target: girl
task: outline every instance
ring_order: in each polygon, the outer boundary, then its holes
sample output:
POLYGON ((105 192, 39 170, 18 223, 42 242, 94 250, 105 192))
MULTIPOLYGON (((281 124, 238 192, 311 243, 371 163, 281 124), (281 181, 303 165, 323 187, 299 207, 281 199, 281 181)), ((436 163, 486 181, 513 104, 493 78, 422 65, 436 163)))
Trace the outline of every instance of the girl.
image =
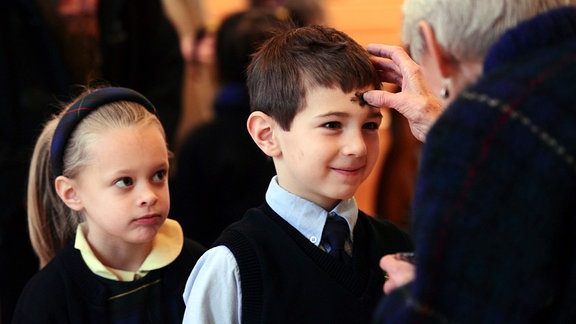
POLYGON ((167 218, 170 205, 167 179, 169 154, 164 131, 153 106, 147 99, 135 91, 124 88, 103 88, 83 94, 58 116, 47 123, 37 142, 31 162, 28 187, 28 213, 31 241, 40 260, 41 270, 28 282, 16 306, 13 323, 181 323, 184 309, 182 293, 188 275, 204 249, 200 244, 184 238, 179 224, 167 218))

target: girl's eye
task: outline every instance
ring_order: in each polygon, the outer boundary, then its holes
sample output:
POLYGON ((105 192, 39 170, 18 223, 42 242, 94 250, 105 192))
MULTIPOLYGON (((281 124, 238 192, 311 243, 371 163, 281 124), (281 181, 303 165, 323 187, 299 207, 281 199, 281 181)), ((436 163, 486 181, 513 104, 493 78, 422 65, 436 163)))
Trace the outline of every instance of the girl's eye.
POLYGON ((341 125, 341 123, 337 122, 330 122, 323 124, 323 126, 324 128, 335 129, 340 127, 341 125))
POLYGON ((156 172, 153 177, 153 180, 156 181, 163 181, 166 176, 167 172, 166 170, 162 170, 157 172, 156 172))
POLYGON ((121 178, 115 182, 115 185, 122 188, 128 187, 132 185, 133 184, 133 180, 131 178, 127 177, 122 177, 124 178, 121 178))
POLYGON ((379 124, 375 122, 371 122, 364 124, 364 128, 366 129, 375 130, 379 129, 379 124))

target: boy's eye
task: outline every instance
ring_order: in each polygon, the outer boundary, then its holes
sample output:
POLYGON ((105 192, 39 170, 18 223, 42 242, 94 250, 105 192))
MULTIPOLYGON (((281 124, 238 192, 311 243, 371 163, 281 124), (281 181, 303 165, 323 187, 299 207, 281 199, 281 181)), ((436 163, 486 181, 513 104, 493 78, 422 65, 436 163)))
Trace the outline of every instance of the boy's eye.
POLYGON ((162 170, 157 172, 156 172, 153 177, 153 180, 156 181, 163 181, 166 176, 167 172, 166 170, 162 170))
POLYGON ((117 186, 123 188, 130 186, 133 184, 133 180, 131 178, 127 177, 124 177, 119 179, 115 182, 116 187, 117 186))
POLYGON ((364 128, 366 129, 375 130, 379 129, 379 124, 375 122, 371 122, 364 124, 364 128))
POLYGON ((323 126, 325 128, 335 129, 340 127, 341 125, 341 123, 337 122, 327 122, 329 123, 324 123, 323 126))

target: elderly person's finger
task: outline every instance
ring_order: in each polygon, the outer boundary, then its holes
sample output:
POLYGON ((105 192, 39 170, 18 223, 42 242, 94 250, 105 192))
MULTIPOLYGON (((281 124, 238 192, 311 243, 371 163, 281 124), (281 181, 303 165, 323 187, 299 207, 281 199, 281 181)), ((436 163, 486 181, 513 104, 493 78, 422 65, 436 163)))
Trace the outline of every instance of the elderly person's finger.
POLYGON ((367 50, 376 57, 371 58, 376 67, 383 72, 388 72, 392 74, 391 78, 401 80, 401 83, 397 83, 401 88, 402 91, 409 91, 421 95, 430 95, 428 88, 424 80, 423 74, 419 65, 411 59, 404 49, 400 47, 381 44, 369 44, 367 50))
POLYGON ((387 276, 383 289, 385 294, 389 294, 393 290, 412 281, 415 275, 415 266, 412 264, 402 259, 397 257, 393 254, 382 257, 379 264, 383 271, 385 271, 387 276))
POLYGON ((442 108, 439 102, 432 96, 418 96, 402 92, 395 93, 382 90, 367 91, 363 95, 363 99, 369 104, 376 107, 381 107, 392 108, 396 110, 408 119, 412 134, 419 140, 424 142, 429 129, 442 112, 442 108))
POLYGON ((383 82, 387 82, 395 84, 401 88, 400 93, 393 93, 381 90, 369 91, 363 94, 363 99, 372 106, 392 108, 396 110, 408 119, 412 133, 419 140, 423 142, 429 129, 436 120, 443 110, 442 106, 438 98, 431 93, 425 82, 420 66, 413 61, 402 47, 379 44, 370 44, 367 48, 370 53, 376 55, 371 59, 378 71, 383 82))
POLYGON ((414 74, 419 74, 420 68, 418 64, 412 60, 406 51, 402 47, 382 44, 369 44, 367 47, 368 52, 380 59, 376 59, 377 64, 394 69, 399 74, 405 76, 411 76, 414 74))
POLYGON ((367 45, 367 49, 369 53, 376 56, 390 59, 396 62, 401 62, 411 58, 402 47, 393 45, 377 44, 372 43, 367 45))
POLYGON ((401 87, 402 85, 402 74, 400 69, 397 64, 390 60, 384 58, 373 56, 371 60, 374 66, 378 72, 381 76, 383 82, 387 82, 394 83, 401 87))

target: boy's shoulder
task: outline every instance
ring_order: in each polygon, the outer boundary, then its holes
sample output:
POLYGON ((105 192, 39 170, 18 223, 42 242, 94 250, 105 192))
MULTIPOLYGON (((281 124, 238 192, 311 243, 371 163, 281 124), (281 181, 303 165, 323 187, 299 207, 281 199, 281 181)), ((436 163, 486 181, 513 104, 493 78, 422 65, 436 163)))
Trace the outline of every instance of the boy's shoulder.
POLYGON ((299 246, 306 246, 308 241, 300 232, 279 215, 266 203, 258 207, 247 210, 241 219, 228 226, 220 235, 213 245, 224 245, 234 252, 238 250, 242 250, 249 247, 256 250, 277 248, 291 246, 295 243, 299 246))
MULTIPOLYGON (((229 245, 231 241, 238 242, 242 241, 246 244, 256 238, 271 237, 287 234, 287 237, 291 237, 295 242, 301 245, 307 240, 293 227, 286 221, 272 210, 266 203, 256 208, 249 209, 240 220, 234 223, 224 230, 217 242, 221 243, 225 241, 229 245)), ((396 251, 411 251, 413 248, 413 243, 410 236, 393 223, 387 220, 374 217, 367 214, 359 209, 357 222, 354 230, 355 240, 360 237, 364 240, 371 241, 377 245, 393 249, 396 251)))
POLYGON ((367 236, 371 239, 376 241, 378 245, 383 247, 388 251, 390 248, 394 253, 400 251, 412 251, 413 247, 413 242, 411 238, 408 234, 393 223, 387 220, 371 216, 359 209, 357 224, 354 232, 356 236, 367 236))
POLYGON ((367 222, 375 226, 385 227, 400 230, 400 229, 397 225, 390 221, 389 220, 370 215, 363 211, 364 210, 359 209, 358 212, 358 220, 367 222))
POLYGON ((383 227, 400 230, 400 228, 392 222, 385 219, 370 215, 364 212, 363 210, 359 209, 358 212, 358 220, 366 222, 374 226, 383 227))
POLYGON ((244 214, 241 219, 231 224, 223 230, 219 237, 215 242, 214 246, 217 242, 221 242, 226 237, 230 237, 231 233, 241 233, 242 236, 247 237, 251 237, 263 231, 271 231, 273 228, 272 224, 278 224, 278 222, 285 221, 270 208, 267 204, 263 204, 263 205, 253 208, 248 209, 244 214))

